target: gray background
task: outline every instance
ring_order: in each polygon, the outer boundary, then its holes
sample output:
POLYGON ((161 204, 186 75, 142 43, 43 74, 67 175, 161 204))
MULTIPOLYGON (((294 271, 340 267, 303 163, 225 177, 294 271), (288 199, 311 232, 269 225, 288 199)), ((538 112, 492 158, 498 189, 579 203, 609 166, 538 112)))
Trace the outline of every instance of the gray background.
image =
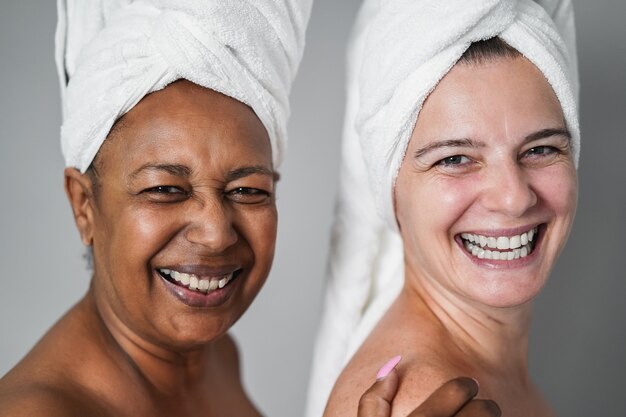
MULTIPOLYGON (((577 219, 567 247, 545 291, 536 301, 530 364, 534 377, 561 416, 626 416, 626 404, 623 379, 626 374, 626 256, 620 240, 626 235, 626 163, 626 141, 623 124, 626 114, 626 1, 575 1, 582 90, 582 157, 579 171, 581 191, 577 219)), ((0 292, 0 376, 10 369, 65 310, 83 295, 89 278, 81 257, 83 252, 62 188, 62 161, 59 144, 60 104, 53 58, 53 37, 56 15, 54 2, 37 0, 1 1, 0 20, 0 266, 2 273, 0 292)), ((280 229, 276 260, 269 282, 244 318, 234 327, 243 355, 245 381, 252 396, 268 416, 301 416, 309 372, 313 341, 319 317, 325 261, 338 167, 338 150, 343 111, 343 54, 347 37, 359 0, 318 0, 314 6, 303 64, 293 89, 289 152, 279 190, 280 229)))

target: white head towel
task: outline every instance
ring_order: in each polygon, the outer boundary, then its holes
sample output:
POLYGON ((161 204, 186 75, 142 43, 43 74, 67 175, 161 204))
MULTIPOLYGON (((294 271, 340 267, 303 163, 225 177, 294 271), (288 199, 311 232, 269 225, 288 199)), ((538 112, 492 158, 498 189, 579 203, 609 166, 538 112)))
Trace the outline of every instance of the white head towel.
POLYGON ((399 293, 404 280, 402 243, 398 233, 393 204, 393 186, 420 109, 427 96, 473 42, 498 36, 534 63, 546 77, 560 101, 572 139, 574 159, 578 161, 580 142, 577 105, 578 91, 573 12, 570 0, 365 0, 357 18, 348 52, 347 72, 348 96, 343 137, 340 187, 333 230, 324 311, 316 344, 306 412, 307 417, 320 417, 333 385, 342 369, 399 293))
POLYGON ((313 0, 58 0, 58 22, 56 38, 56 59, 61 85, 63 107, 62 148, 67 166, 78 167, 83 173, 88 168, 115 121, 139 102, 146 94, 163 88, 173 81, 183 78, 236 99, 250 106, 268 131, 272 146, 274 164, 279 166, 286 142, 286 126, 289 113, 288 95, 302 56, 306 28, 313 0))

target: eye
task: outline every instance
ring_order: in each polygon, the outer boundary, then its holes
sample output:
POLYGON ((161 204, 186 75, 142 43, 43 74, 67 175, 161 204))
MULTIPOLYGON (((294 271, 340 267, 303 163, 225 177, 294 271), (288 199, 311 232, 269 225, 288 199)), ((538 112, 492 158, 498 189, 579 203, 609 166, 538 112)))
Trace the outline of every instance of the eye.
POLYGON ((188 197, 188 192, 185 190, 177 186, 165 185, 158 185, 160 186, 151 187, 146 189, 141 192, 146 195, 147 195, 149 199, 158 202, 176 202, 184 200, 188 197))
POLYGON ((540 167, 549 165, 561 155, 565 155, 568 151, 565 149, 560 149, 556 147, 547 145, 540 146, 536 146, 529 149, 522 154, 521 158, 527 166, 536 167, 540 167))
POLYGON ((178 187, 174 186, 158 186, 150 188, 144 190, 144 192, 160 194, 186 194, 186 192, 178 187))
POLYGON ((551 146, 538 146, 532 148, 525 152, 525 155, 532 156, 537 156, 553 154, 558 152, 558 149, 555 148, 551 146))
POLYGON ((226 192, 226 196, 232 201, 243 204, 256 204, 265 202, 271 197, 271 193, 267 191, 256 188, 246 187, 238 187, 233 189, 226 192))
POLYGON ((453 167, 465 165, 472 162, 469 158, 463 155, 456 155, 447 157, 436 162, 435 165, 446 167, 453 167))

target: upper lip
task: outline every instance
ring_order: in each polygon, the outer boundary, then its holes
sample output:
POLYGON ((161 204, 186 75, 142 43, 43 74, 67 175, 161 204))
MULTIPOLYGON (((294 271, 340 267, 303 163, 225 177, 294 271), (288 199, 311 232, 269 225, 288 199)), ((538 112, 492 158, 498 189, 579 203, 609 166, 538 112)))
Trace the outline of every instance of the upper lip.
POLYGON ((467 233, 480 235, 488 237, 498 237, 502 236, 507 237, 515 236, 529 231, 538 227, 541 223, 535 223, 533 224, 511 228, 494 229, 484 230, 466 230, 458 234, 459 236, 463 233, 467 233))

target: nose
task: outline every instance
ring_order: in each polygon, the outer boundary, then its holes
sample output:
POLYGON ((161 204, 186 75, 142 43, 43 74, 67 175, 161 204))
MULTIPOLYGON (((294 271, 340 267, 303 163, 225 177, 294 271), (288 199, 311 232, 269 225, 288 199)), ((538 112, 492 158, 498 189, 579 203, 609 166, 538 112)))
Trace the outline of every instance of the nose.
POLYGON ((191 220, 187 228, 185 235, 186 239, 193 244, 202 245, 213 253, 220 253, 236 243, 238 239, 238 235, 233 223, 232 214, 224 204, 220 201, 212 201, 199 204, 192 211, 191 220))
POLYGON ((503 214, 509 217, 517 218, 522 216, 531 208, 537 204, 537 195, 533 189, 530 179, 524 169, 516 163, 512 162, 509 164, 505 164, 489 169, 486 175, 483 179, 482 205, 490 212, 503 214))

